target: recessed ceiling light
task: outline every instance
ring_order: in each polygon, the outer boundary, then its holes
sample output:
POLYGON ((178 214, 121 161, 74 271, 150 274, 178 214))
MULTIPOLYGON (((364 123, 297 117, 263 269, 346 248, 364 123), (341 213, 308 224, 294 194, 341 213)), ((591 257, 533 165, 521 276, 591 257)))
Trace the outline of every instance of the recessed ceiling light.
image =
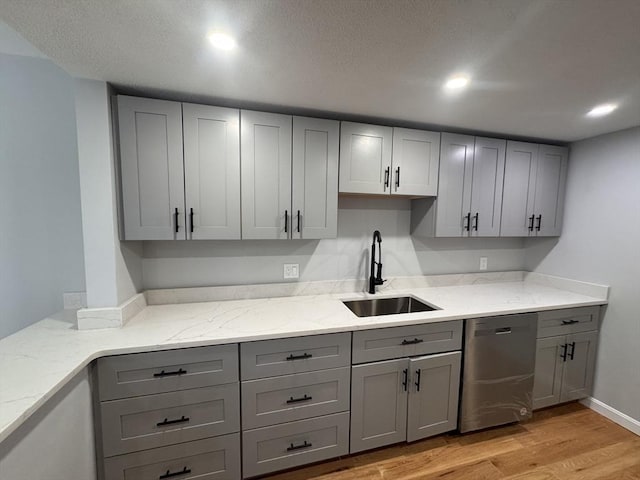
POLYGON ((236 42, 234 38, 227 34, 222 32, 210 32, 207 36, 208 39, 215 48, 222 50, 228 51, 234 49, 236 46, 236 42))
POLYGON ((617 107, 617 104, 603 104, 595 107, 587 113, 587 116, 592 117, 598 117, 607 115, 614 111, 617 107))
POLYGON ((445 83, 444 88, 448 90, 459 90, 463 89, 468 86, 470 80, 468 76, 462 75, 457 75, 452 77, 445 83))

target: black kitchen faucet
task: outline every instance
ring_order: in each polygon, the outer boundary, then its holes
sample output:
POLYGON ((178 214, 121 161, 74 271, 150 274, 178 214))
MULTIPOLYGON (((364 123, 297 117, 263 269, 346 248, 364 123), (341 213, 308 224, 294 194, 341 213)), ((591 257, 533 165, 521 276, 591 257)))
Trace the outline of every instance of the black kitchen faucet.
POLYGON ((384 281, 382 278, 381 246, 381 235, 379 231, 375 230, 373 234, 373 238, 371 252, 370 272, 369 283, 369 288, 368 292, 371 294, 374 294, 376 285, 382 285, 384 281), (375 261, 376 243, 376 239, 378 243, 378 262, 375 261), (375 267, 377 264, 377 270, 375 267))

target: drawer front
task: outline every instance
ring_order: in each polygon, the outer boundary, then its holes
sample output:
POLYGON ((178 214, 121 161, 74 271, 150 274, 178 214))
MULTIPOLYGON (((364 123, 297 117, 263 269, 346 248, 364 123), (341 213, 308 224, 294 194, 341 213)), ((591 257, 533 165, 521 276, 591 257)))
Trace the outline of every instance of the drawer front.
POLYGON ((101 403, 103 446, 105 457, 210 437, 240 431, 239 398, 239 384, 235 383, 219 386, 202 388, 106 402, 101 403))
POLYGON ((341 412, 349 410, 350 382, 350 367, 341 368, 242 382, 242 419, 243 429, 255 428, 341 412))
POLYGON ((176 478, 182 480, 236 480, 240 478, 240 436, 237 432, 229 435, 150 450, 105 459, 104 463, 105 471, 105 480, 160 480, 176 478))
POLYGON ((241 374, 242 380, 247 380, 319 370, 346 366, 350 365, 351 347, 351 333, 343 333, 251 342, 241 344, 241 374))
POLYGON ((462 320, 401 327, 394 327, 379 329, 353 332, 353 364, 405 357, 460 350, 462 341, 462 320))
POLYGON ((337 414, 257 429, 243 432, 243 476, 246 478, 348 454, 349 430, 349 412, 337 414))
POLYGON ((585 307, 577 308, 538 312, 538 328, 537 337, 540 338, 597 330, 599 326, 600 305, 591 307, 585 307))
POLYGON ((108 400, 153 394, 235 382, 238 378, 238 363, 237 344, 172 350, 105 357, 98 359, 99 392, 101 400, 108 400))

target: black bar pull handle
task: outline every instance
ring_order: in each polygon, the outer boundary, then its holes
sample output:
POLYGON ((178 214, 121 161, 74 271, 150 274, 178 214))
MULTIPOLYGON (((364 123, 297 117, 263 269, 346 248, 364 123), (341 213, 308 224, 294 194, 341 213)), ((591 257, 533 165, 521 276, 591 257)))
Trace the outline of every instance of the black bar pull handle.
POLYGON ((540 231, 541 229, 541 224, 542 214, 538 215, 537 220, 536 231, 540 231))
POLYGON ((181 471, 174 472, 170 472, 170 470, 167 470, 165 474, 158 476, 159 480, 161 480, 174 477, 191 473, 191 469, 189 469, 185 466, 181 471))
POLYGON ((418 344, 424 342, 424 339, 414 338, 413 340, 409 340, 405 339, 402 341, 401 345, 405 346, 406 345, 411 345, 418 344))
POLYGON ((566 343, 561 346, 562 350, 562 351, 561 355, 560 355, 563 360, 563 362, 566 362, 567 356, 567 345, 566 343))
POLYGON ((418 392, 420 391, 421 375, 421 369, 416 369, 416 373, 415 371, 416 377, 416 383, 415 381, 416 391, 418 392))
POLYGON ((395 184, 396 190, 399 188, 400 184, 400 166, 398 166, 396 170, 396 180, 395 184))
POLYGON ((406 392, 408 388, 408 369, 404 369, 403 372, 403 381, 402 383, 404 391, 406 392))
POLYGON ((299 209, 297 212, 297 232, 300 233, 301 231, 301 213, 299 209))
POLYGON ((569 354, 568 355, 571 361, 572 360, 574 359, 575 349, 576 344, 575 341, 570 344, 571 348, 571 350, 569 354))
POLYGON ((288 231, 288 210, 285 210, 285 225, 284 230, 286 234, 288 231))
POLYGON ((287 404, 291 404, 301 402, 312 400, 312 396, 310 396, 306 394, 305 393, 303 397, 294 398, 292 395, 286 402, 287 404))
POLYGON ((161 372, 157 373, 154 373, 154 377, 158 378, 172 376, 177 376, 182 375, 187 373, 187 371, 181 368, 178 369, 180 370, 165 372, 164 368, 161 372))
POLYGON ((476 212, 475 216, 474 214, 474 231, 478 231, 479 217, 479 212, 476 212))
POLYGON ((194 213, 193 208, 190 208, 190 233, 193 233, 194 231, 194 213))
POLYGON ((531 215, 529 218, 529 224, 528 229, 531 233, 534 229, 534 225, 535 215, 531 215))
POLYGON ((180 419, 169 420, 166 418, 161 422, 159 422, 156 424, 158 427, 188 422, 190 421, 190 418, 183 415, 180 419))
POLYGON ((471 215, 470 211, 468 214, 463 217, 464 219, 463 226, 463 230, 468 231, 470 231, 471 215))
POLYGON ((286 357, 286 360, 289 361, 304 359, 312 358, 313 355, 308 353, 305 353, 301 355, 294 355, 292 354, 286 357))
POLYGON ((385 191, 388 186, 389 188, 390 167, 387 167, 385 170, 385 176, 384 185, 385 191))
POLYGON ((573 319, 569 319, 571 320, 562 320, 562 325, 571 325, 577 323, 579 323, 579 320, 573 319))
POLYGON ((287 451, 292 451, 300 449, 307 448, 312 446, 312 443, 308 442, 305 440, 303 444, 295 445, 292 442, 290 445, 287 449, 287 451))
POLYGON ((176 207, 174 211, 174 219, 175 229, 175 233, 178 233, 179 231, 179 223, 178 225, 179 211, 177 207, 176 207))

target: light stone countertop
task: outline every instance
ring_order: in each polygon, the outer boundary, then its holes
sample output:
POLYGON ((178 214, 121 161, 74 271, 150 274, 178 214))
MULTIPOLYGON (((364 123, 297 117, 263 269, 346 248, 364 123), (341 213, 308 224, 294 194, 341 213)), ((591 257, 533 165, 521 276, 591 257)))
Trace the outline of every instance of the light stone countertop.
POLYGON ((342 293, 148 306, 121 328, 77 331, 72 311, 45 319, 0 341, 0 442, 4 439, 70 380, 93 360, 106 355, 220 344, 338 332, 499 315, 607 304, 608 287, 539 275, 519 281, 511 279, 497 283, 473 284, 418 288, 386 289, 375 297, 411 295, 440 308, 436 311, 362 318, 356 316, 342 304, 341 300, 372 297, 365 293, 342 293))

